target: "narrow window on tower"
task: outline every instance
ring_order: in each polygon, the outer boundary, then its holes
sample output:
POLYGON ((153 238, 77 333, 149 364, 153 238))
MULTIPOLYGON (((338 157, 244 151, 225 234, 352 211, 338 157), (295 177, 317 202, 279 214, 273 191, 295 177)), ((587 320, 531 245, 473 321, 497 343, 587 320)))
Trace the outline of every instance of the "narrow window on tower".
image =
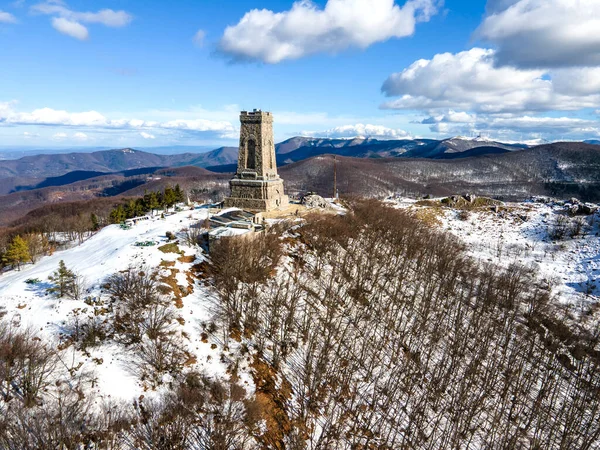
POLYGON ((256 169, 256 144, 254 140, 250 139, 247 143, 247 153, 246 168, 251 169, 256 169))

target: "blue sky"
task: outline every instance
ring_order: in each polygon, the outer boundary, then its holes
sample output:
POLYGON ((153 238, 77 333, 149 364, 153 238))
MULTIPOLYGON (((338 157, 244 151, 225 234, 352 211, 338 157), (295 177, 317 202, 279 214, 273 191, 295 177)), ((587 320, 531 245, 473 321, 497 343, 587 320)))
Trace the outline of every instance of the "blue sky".
POLYGON ((379 138, 473 136, 480 134, 499 140, 576 139, 600 138, 600 22, 600 3, 596 0, 410 0, 248 1, 185 1, 169 2, 124 0, 74 1, 16 1, 0 2, 0 147, 141 147, 179 145, 214 146, 236 143, 239 109, 260 108, 274 112, 278 141, 297 135, 344 137, 366 135, 379 138))

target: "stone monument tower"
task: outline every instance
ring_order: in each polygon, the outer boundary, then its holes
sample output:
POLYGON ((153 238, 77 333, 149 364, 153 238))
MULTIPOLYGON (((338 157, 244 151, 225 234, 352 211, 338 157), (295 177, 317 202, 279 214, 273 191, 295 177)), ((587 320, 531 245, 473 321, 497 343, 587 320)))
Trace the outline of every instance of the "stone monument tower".
POLYGON ((275 148, 273 140, 273 117, 270 112, 264 112, 255 109, 251 112, 242 111, 240 115, 241 127, 237 171, 230 183, 231 195, 224 200, 224 207, 235 207, 251 211, 267 211, 288 206, 288 196, 284 194, 283 180, 277 175, 275 148))

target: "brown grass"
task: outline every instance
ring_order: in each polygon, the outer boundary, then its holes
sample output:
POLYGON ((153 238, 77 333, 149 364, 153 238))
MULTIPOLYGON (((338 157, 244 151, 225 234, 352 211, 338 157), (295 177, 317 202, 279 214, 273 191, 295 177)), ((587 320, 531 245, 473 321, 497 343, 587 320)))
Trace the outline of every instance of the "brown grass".
POLYGON ((443 224, 440 218, 443 214, 443 213, 440 209, 428 207, 429 208, 421 208, 413 210, 414 217, 432 227, 439 227, 443 224))
POLYGON ((176 269, 173 268, 169 269, 170 273, 168 276, 159 278, 161 279, 159 280, 167 286, 167 288, 174 297, 175 303, 176 308, 183 308, 183 304, 182 297, 188 295, 188 291, 184 287, 177 284, 176 276, 179 271, 176 269))
POLYGON ((175 261, 171 261, 161 260, 161 262, 159 266, 165 268, 169 268, 175 266, 175 261))
POLYGON ((238 342, 241 342, 242 335, 240 330, 238 327, 234 327, 230 332, 230 337, 234 340, 238 342))
POLYGON ((183 254, 183 253, 179 248, 177 244, 178 243, 169 243, 158 247, 158 251, 159 250, 164 253, 174 253, 183 254))
POLYGON ((185 255, 181 255, 177 260, 182 263, 192 263, 194 262, 196 258, 195 255, 191 255, 187 256, 185 255))
POLYGON ((206 284, 209 284, 209 280, 211 279, 211 265, 206 261, 204 261, 193 265, 191 269, 190 276, 194 277, 202 281, 206 284))
POLYGON ((195 356, 191 355, 189 355, 187 360, 185 361, 184 366, 188 367, 196 364, 197 363, 197 359, 195 356))

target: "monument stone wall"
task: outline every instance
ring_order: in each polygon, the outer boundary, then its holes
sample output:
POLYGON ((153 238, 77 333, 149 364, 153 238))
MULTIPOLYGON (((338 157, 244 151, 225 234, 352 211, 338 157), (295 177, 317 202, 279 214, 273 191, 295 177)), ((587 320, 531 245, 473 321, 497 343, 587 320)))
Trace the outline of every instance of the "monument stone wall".
POLYGON ((224 207, 235 207, 251 211, 268 211, 287 206, 289 201, 288 196, 284 194, 283 180, 279 176, 277 172, 275 149, 273 135, 273 117, 271 113, 255 110, 251 112, 242 111, 240 115, 241 127, 237 171, 230 183, 231 195, 224 200, 224 207))

